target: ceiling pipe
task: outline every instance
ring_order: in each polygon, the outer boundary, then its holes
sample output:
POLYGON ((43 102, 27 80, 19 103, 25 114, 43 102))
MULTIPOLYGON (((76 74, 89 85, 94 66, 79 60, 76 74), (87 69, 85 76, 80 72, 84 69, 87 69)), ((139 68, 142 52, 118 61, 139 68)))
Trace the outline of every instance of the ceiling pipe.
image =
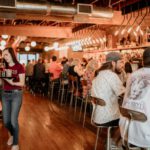
MULTIPOLYGON (((47 3, 36 3, 20 2, 16 2, 16 7, 14 8, 0 8, 0 11, 10 12, 23 13, 37 14, 44 15, 53 15, 57 16, 57 15, 61 16, 64 15, 73 16, 77 14, 77 6, 71 6, 55 5, 47 3)), ((91 13, 90 16, 93 17, 102 17, 107 18, 109 19, 113 17, 113 10, 109 8, 105 8, 93 7, 92 15, 91 13)))

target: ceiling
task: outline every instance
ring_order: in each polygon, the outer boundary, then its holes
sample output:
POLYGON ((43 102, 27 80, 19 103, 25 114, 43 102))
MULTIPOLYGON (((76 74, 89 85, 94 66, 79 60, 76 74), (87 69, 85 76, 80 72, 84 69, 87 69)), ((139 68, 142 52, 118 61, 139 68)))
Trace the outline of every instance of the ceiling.
POLYGON ((26 10, 24 11, 20 10, 23 9, 19 7, 17 11, 13 9, 7 8, 0 8, 0 34, 6 34, 10 35, 9 39, 6 41, 10 44, 12 44, 18 47, 22 48, 34 41, 38 42, 38 47, 35 49, 43 49, 43 46, 47 45, 51 45, 55 42, 59 42, 61 43, 75 39, 82 35, 83 39, 90 34, 98 34, 94 32, 96 29, 100 35, 104 31, 116 26, 120 25, 120 21, 123 17, 120 12, 122 9, 122 13, 128 13, 131 11, 136 10, 149 5, 149 1, 147 0, 143 4, 143 0, 17 0, 23 5, 27 3, 31 4, 30 9, 22 8, 26 10), (109 12, 108 17, 111 13, 112 9, 114 14, 112 18, 102 17, 94 17, 87 15, 73 14, 69 14, 71 15, 61 13, 57 14, 54 13, 52 14, 48 12, 46 13, 42 10, 46 4, 52 5, 61 6, 61 8, 65 9, 69 6, 70 7, 76 7, 77 3, 91 4, 95 7, 101 8, 101 7, 106 9, 102 10, 105 13, 109 12), (38 10, 34 11, 34 4, 39 4, 41 10, 37 11, 38 10))

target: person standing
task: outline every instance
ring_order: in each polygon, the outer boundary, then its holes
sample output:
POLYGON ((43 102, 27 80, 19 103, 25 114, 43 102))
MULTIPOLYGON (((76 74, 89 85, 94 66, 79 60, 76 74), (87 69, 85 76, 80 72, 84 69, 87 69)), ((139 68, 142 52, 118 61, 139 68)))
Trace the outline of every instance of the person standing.
POLYGON ((7 70, 11 70, 13 78, 4 78, 3 81, 2 101, 2 105, 3 109, 2 108, 3 114, 3 121, 6 128, 8 129, 9 133, 9 138, 7 142, 8 145, 12 145, 12 146, 11 150, 19 150, 18 140, 19 132, 18 118, 20 110, 22 103, 23 90, 22 89, 25 83, 25 72, 24 68, 18 61, 15 54, 14 50, 11 48, 5 48, 2 55, 3 57, 5 66, 6 74, 7 76, 7 70))

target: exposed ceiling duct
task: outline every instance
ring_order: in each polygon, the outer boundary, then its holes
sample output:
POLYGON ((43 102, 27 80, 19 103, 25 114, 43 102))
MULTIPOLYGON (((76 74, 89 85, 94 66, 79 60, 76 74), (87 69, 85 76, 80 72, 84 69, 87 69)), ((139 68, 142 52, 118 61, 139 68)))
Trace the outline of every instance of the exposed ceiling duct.
MULTIPOLYGON (((57 15, 61 16, 64 15, 73 16, 79 13, 76 6, 69 6, 57 5, 46 3, 42 4, 38 3, 34 3, 20 2, 16 2, 16 7, 12 8, 8 7, 0 7, 0 11, 8 12, 25 13, 35 14, 48 15, 52 15, 56 16, 57 15)), ((89 15, 92 17, 96 17, 107 18, 109 19, 113 17, 113 10, 109 8, 105 8, 93 7, 92 9, 92 13, 89 15)))

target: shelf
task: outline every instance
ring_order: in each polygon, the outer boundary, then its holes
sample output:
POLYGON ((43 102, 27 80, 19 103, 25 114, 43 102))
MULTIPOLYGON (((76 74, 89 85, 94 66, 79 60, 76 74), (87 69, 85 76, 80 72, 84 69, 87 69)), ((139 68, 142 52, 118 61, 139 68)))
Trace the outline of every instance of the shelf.
POLYGON ((118 51, 125 50, 138 49, 149 47, 150 45, 145 45, 141 46, 138 46, 134 47, 136 46, 132 47, 125 47, 117 48, 105 49, 99 50, 95 50, 91 51, 93 50, 89 51, 83 51, 86 53, 96 53, 97 51, 97 53, 101 52, 105 52, 108 51, 106 52, 111 51, 118 51))

